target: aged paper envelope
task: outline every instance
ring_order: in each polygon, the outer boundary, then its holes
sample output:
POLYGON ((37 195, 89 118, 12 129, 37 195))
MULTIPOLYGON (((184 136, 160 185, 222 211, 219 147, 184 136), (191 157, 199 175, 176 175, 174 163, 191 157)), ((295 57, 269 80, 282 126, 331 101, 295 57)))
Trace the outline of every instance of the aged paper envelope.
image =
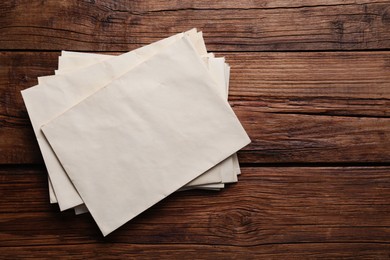
MULTIPOLYGON (((212 169, 186 185, 195 188, 202 188, 202 185, 208 185, 204 188, 209 188, 213 186, 208 183, 216 183, 220 181, 224 183, 237 182, 236 170, 233 166, 234 162, 237 158, 236 156, 232 156, 221 163, 219 169, 212 169), (220 174, 216 171, 219 170, 222 176, 222 180, 218 175, 220 174), (214 180, 212 177, 214 175, 214 180)), ((112 57, 111 55, 107 55, 88 53, 82 53, 63 51, 62 54, 58 69, 59 74, 81 67, 85 67, 112 57)), ((225 58, 215 58, 212 53, 202 56, 207 57, 206 62, 208 65, 209 71, 218 84, 218 89, 221 93, 222 96, 227 98, 228 92, 230 67, 225 62, 225 58)), ((201 53, 205 51, 204 43, 202 38, 198 37, 198 46, 194 47, 201 53)), ((221 185, 216 184, 215 187, 221 187, 221 185)), ((194 43, 193 39, 191 43, 194 43)))
MULTIPOLYGON (((200 176, 186 185, 193 188, 201 188, 203 187, 208 189, 213 188, 217 188, 224 187, 219 184, 211 185, 210 184, 221 182, 226 183, 236 182, 237 178, 236 171, 233 164, 233 160, 236 160, 236 156, 232 156, 221 163, 220 167, 209 171, 206 173, 200 176)), ((59 74, 76 69, 89 66, 95 63, 103 61, 115 56, 89 53, 82 53, 63 51, 60 60, 58 68, 58 74, 59 74)), ((218 89, 221 93, 222 96, 227 98, 228 92, 229 71, 230 69, 225 62, 225 58, 215 58, 213 54, 212 53, 202 56, 207 57, 205 60, 208 65, 209 71, 218 84, 218 89)), ((201 41, 203 44, 198 44, 199 47, 195 47, 201 54, 205 42, 201 41)))
MULTIPOLYGON (((115 56, 89 53, 82 53, 63 51, 60 60, 57 72, 59 74, 70 71, 93 65, 94 64, 108 59, 115 56)), ((229 158, 219 164, 220 173, 215 170, 214 171, 210 170, 204 174, 187 184, 188 188, 183 187, 181 190, 196 189, 219 190, 224 187, 224 183, 216 183, 222 180, 220 175, 227 175, 222 171, 229 172, 234 172, 234 169, 230 169, 229 163, 228 161, 233 157, 229 157, 229 158), (210 181, 212 182, 209 184, 201 184, 197 185, 197 182, 203 183, 201 182, 210 181), (209 177, 204 179, 205 175, 209 175, 209 177), (215 178, 210 178, 213 174, 215 178)), ((88 212, 88 209, 83 204, 74 208, 76 215, 82 214, 88 212)), ((223 77, 223 81, 229 80, 227 76, 220 70, 212 73, 218 73, 221 75, 214 75, 214 77, 223 77)), ((50 196, 52 203, 57 201, 56 200, 54 192, 50 192, 50 196)), ((47 77, 41 77, 40 80, 44 83, 45 79, 53 76, 49 76, 47 77)), ((213 55, 204 55, 203 57, 213 58, 213 55)), ((49 178, 49 187, 51 187, 51 183, 49 178)), ((207 63, 210 65, 209 59, 207 59, 207 63)), ((220 83, 219 83, 218 87, 222 89, 220 83)), ((224 81, 223 85, 228 84, 224 81)), ((226 64, 222 64, 224 68, 226 64)), ((226 179, 223 180, 226 182, 226 179)))
POLYGON ((178 34, 143 47, 135 51, 129 52, 111 59, 65 75, 59 75, 54 78, 50 78, 45 81, 45 85, 39 85, 22 91, 22 95, 41 150, 58 203, 61 210, 65 210, 83 204, 82 200, 67 176, 40 130, 41 126, 57 116, 72 105, 93 93, 144 60, 168 45, 183 37, 183 34, 178 34))
POLYGON ((142 63, 118 79, 113 81, 106 86, 42 127, 42 130, 92 215, 105 236, 134 217, 248 144, 250 140, 226 100, 221 97, 216 89, 215 82, 188 40, 184 37, 169 46, 148 60, 142 63))
MULTIPOLYGON (((80 197, 69 180, 47 142, 39 130, 40 126, 65 110, 84 97, 102 87, 113 79, 121 75, 138 63, 150 56, 154 53, 183 36, 183 34, 179 34, 133 51, 116 57, 108 61, 91 66, 65 75, 54 77, 45 77, 45 85, 41 85, 22 91, 23 97, 39 143, 51 181, 53 187, 61 210, 65 210, 74 207, 83 203, 80 197)), ((199 184, 215 182, 221 182, 220 169, 214 167, 211 171, 217 174, 209 174, 196 180, 195 183, 199 184)), ((194 41, 201 36, 195 30, 191 30, 187 33, 194 41)), ((199 55, 207 55, 201 47, 198 51, 199 55)), ((204 40, 197 40, 198 44, 204 40)))
MULTIPOLYGON (((232 166, 232 157, 220 162, 219 167, 208 171, 186 185, 192 188, 217 189, 223 188, 223 184, 216 184, 221 181, 225 183, 236 181, 235 173, 231 168, 232 166), (226 178, 226 175, 230 177, 233 171, 233 178, 226 178), (223 175, 222 180, 220 175, 223 175)), ((106 60, 114 56, 88 53, 82 53, 63 51, 60 57, 59 67, 57 72, 60 74, 66 72, 89 66, 101 61, 106 60)), ((211 53, 203 56, 208 58, 206 59, 210 71, 215 80, 219 83, 218 86, 222 96, 228 95, 223 90, 223 85, 228 86, 228 74, 224 70, 227 66, 225 63, 223 58, 214 58, 214 55, 211 53)), ((54 192, 50 192, 50 197, 52 202, 56 202, 54 192)), ((54 76, 40 77, 39 79, 43 83, 46 81, 44 80, 54 76)), ((202 49, 202 47, 197 47, 197 49, 202 49)), ((51 183, 49 179, 49 184, 51 188, 51 183)), ((203 52, 198 50, 201 54, 203 52)), ((76 212, 80 212, 78 209, 76 212)))

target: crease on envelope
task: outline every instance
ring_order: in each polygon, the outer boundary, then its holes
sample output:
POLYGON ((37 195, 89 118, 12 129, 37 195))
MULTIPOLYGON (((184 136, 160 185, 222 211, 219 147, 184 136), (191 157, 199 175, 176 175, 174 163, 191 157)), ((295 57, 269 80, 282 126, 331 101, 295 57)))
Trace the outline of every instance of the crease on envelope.
POLYGON ((193 48, 191 43, 184 36, 120 77, 107 85, 43 126, 42 130, 102 232, 106 235, 234 153, 251 142, 228 103, 218 95, 214 82, 202 61, 193 48), (138 82, 129 87, 127 82, 138 82))

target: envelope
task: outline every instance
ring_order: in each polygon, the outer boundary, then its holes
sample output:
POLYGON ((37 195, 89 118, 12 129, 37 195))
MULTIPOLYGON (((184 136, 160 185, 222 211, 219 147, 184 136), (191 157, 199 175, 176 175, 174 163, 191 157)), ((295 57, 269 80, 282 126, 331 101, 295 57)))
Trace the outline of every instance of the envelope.
MULTIPOLYGON (((62 74, 78 68, 82 67, 86 67, 113 57, 112 55, 107 55, 88 53, 82 53, 63 51, 60 60, 57 73, 62 74)), ((222 177, 214 180, 209 178, 205 179, 206 175, 202 175, 198 178, 186 185, 192 188, 201 188, 218 190, 224 185, 218 184, 202 184, 208 181, 211 183, 217 183, 217 180, 222 180, 222 183, 228 183, 237 182, 237 169, 238 163, 237 156, 233 156, 224 161, 220 171, 222 177)), ((227 88, 219 87, 217 89, 221 92, 221 96, 228 96, 228 86, 230 67, 225 62, 225 58, 215 58, 213 54, 208 54, 201 57, 208 57, 205 59, 211 74, 220 86, 224 86, 227 88)), ((214 170, 215 175, 218 173, 214 170)), ((209 176, 213 173, 210 171, 209 176)), ((203 47, 199 47, 199 49, 203 49, 203 47)))
MULTIPOLYGON (((88 53, 82 53, 63 51, 60 60, 57 73, 59 74, 79 68, 86 67, 113 57, 112 55, 107 55, 88 53)), ((221 91, 221 96, 228 96, 229 77, 230 67, 225 62, 225 58, 215 58, 213 54, 208 54, 201 57, 208 57, 205 59, 211 74, 220 86, 226 86, 226 90, 219 86, 217 90, 221 91)), ((224 183, 237 182, 237 171, 238 161, 237 156, 232 156, 234 157, 226 159, 221 168, 221 173, 222 177, 220 180, 224 183)), ((212 185, 208 184, 202 184, 208 181, 210 183, 218 183, 217 179, 203 178, 207 176, 200 176, 199 178, 186 185, 195 188, 201 188, 205 185, 204 188, 210 189, 211 188, 221 188, 220 184, 212 185)), ((197 50, 202 49, 205 51, 204 42, 200 41, 204 44, 198 44, 197 50)), ((208 175, 213 174, 210 171, 208 175)), ((215 175, 218 172, 214 171, 215 175)))
POLYGON ((61 115, 44 125, 41 129, 96 222, 105 236, 145 210, 230 156, 250 142, 249 138, 226 100, 220 96, 215 82, 188 39, 184 36, 109 84, 88 97, 61 115))
MULTIPOLYGON (((58 67, 57 74, 63 74, 70 71, 81 67, 85 67, 93 65, 95 63, 100 62, 116 56, 98 54, 88 53, 82 53, 63 51, 60 60, 58 67)), ((218 189, 224 186, 220 184, 222 180, 221 174, 225 175, 234 174, 234 168, 230 169, 231 162, 227 159, 219 169, 212 170, 187 184, 193 188, 201 188, 205 185, 207 185, 203 187, 209 189, 212 188, 218 189)), ((222 95, 225 96, 227 95, 221 85, 223 86, 227 84, 228 79, 225 74, 224 69, 225 68, 224 59, 217 58, 213 58, 214 56, 210 54, 202 55, 205 59, 208 64, 210 59, 219 59, 222 61, 222 65, 219 61, 218 66, 220 66, 219 70, 212 71, 212 73, 220 73, 220 75, 216 75, 214 79, 219 80, 219 89, 221 89, 222 95)), ((197 40, 197 48, 199 53, 205 52, 206 50, 203 40, 199 37, 196 38, 200 38, 201 41, 197 40), (200 44, 200 42, 204 44, 200 44)), ((51 76, 42 78, 47 79, 51 76)), ((191 42, 194 42, 193 38, 191 42)), ((43 84, 45 81, 43 79, 43 84)))
POLYGON ((99 63, 87 68, 81 69, 65 75, 59 75, 46 81, 44 85, 39 85, 22 91, 22 95, 39 145, 40 147, 57 200, 61 211, 83 204, 82 200, 64 171, 62 166, 58 161, 40 130, 42 125, 58 115, 71 106, 89 95, 124 73, 142 61, 141 56, 145 58, 151 56, 162 48, 171 44, 184 35, 178 34, 131 52, 118 56, 105 62, 99 63))
MULTIPOLYGON (((80 205, 82 201, 62 169, 51 149, 38 129, 41 125, 73 104, 82 97, 80 95, 93 92, 95 88, 101 87, 103 83, 108 82, 109 78, 113 78, 112 74, 101 71, 102 64, 96 66, 90 71, 84 70, 71 75, 65 78, 65 83, 70 82, 72 88, 70 91, 71 95, 64 99, 62 93, 69 90, 69 88, 63 88, 64 82, 57 81, 59 78, 50 81, 51 77, 43 77, 39 78, 40 83, 43 79, 45 84, 22 92, 23 96, 44 158, 48 171, 55 183, 53 186, 50 182, 49 185, 50 197, 52 202, 56 202, 57 198, 54 194, 58 194, 60 209, 63 210, 80 205), (87 89, 80 91, 82 84, 85 80, 84 76, 86 76, 87 89), (98 75, 103 77, 88 77, 88 75, 98 75), (48 100, 52 101, 47 107, 48 100)), ((205 183, 217 182, 217 179, 211 179, 212 176, 216 177, 220 174, 214 174, 208 173, 189 184, 195 187, 205 183)), ((69 52, 63 52, 62 56, 85 57, 85 54, 69 52)), ((148 49, 153 46, 147 46, 137 50, 137 55, 148 53, 148 49)), ((192 30, 187 33, 192 37, 192 41, 196 40, 195 34, 196 30, 192 30)), ((113 66, 110 67, 119 68, 119 72, 115 72, 119 75, 127 66, 113 66)), ((205 55, 205 47, 197 47, 199 54, 205 55), (199 50, 203 48, 203 52, 199 50)), ((166 39, 154 44, 155 50, 162 46, 161 42, 168 41, 166 39)), ((95 58, 99 56, 100 60, 105 60, 105 55, 94 55, 95 58)), ((121 58, 118 63, 123 65, 126 58, 121 58)), ((130 54, 125 54, 120 57, 132 58, 130 54)), ((202 46, 203 41, 201 37, 197 44, 202 46)), ((170 38, 171 42, 173 38, 178 37, 177 35, 170 38)), ((221 185, 214 185, 214 187, 221 187, 221 185)), ((96 60, 88 64, 92 65, 96 60)), ((218 182, 222 179, 218 176, 218 182)), ((106 65, 110 66, 110 61, 106 65)))
MULTIPOLYGON (((59 74, 64 73, 64 71, 70 71, 92 65, 98 62, 106 60, 113 56, 88 53, 82 53, 63 51, 61 56, 57 72, 59 74)), ((215 78, 221 84, 225 84, 228 88, 228 79, 229 67, 225 63, 223 58, 214 58, 214 55, 209 54, 202 57, 207 57, 207 62, 215 78), (219 67, 214 68, 212 64, 217 64, 219 67), (224 67, 226 71, 222 71, 224 67)), ((190 188, 200 189, 219 190, 225 186, 221 183, 197 185, 197 181, 207 181, 207 179, 200 176, 198 179, 187 184, 190 188)), ((221 174, 224 175, 223 182, 225 183, 237 181, 235 175, 229 179, 226 178, 226 174, 231 175, 232 172, 230 168, 232 158, 227 158, 224 163, 221 174)), ((52 203, 56 202, 56 198, 52 188, 51 182, 49 180, 50 198, 52 203)), ((86 207, 76 207, 75 210, 76 214, 79 214, 87 212, 86 207)), ((40 85, 46 81, 44 80, 54 76, 39 77, 40 85)), ((219 178, 215 180, 208 178, 208 181, 212 182, 216 182, 221 179, 219 178)), ((213 174, 210 170, 208 174, 213 174)), ((221 94, 225 96, 225 93, 221 94)), ((215 170, 214 173, 218 173, 215 170)))
MULTIPOLYGON (((60 55, 59 60, 58 70, 55 72, 58 74, 63 74, 70 71, 81 68, 90 66, 98 62, 100 62, 112 57, 114 57, 110 55, 106 55, 87 53, 82 53, 63 51, 61 57, 60 55)), ((202 57, 207 57, 206 61, 210 68, 210 59, 217 59, 223 61, 222 65, 219 61, 220 70, 216 71, 212 72, 220 74, 215 76, 220 78, 213 78, 223 81, 218 83, 221 85, 229 84, 226 82, 229 80, 228 75, 229 70, 225 71, 220 69, 228 66, 224 63, 224 59, 216 58, 211 54, 209 54, 202 57)), ((184 187, 180 190, 197 189, 213 190, 217 191, 224 187, 224 183, 214 183, 210 184, 196 185, 196 180, 187 184, 187 187, 184 187)), ((222 166, 225 172, 224 175, 232 173, 232 170, 228 161, 232 161, 230 156, 222 166)), ((83 204, 74 208, 76 216, 77 215, 89 212, 88 211, 84 204, 83 204)), ((52 203, 56 201, 55 194, 50 192, 50 198, 52 203)), ((46 78, 47 79, 53 76, 40 77, 40 84, 44 83, 46 78)), ((222 179, 218 175, 218 181, 222 179)), ((49 179, 49 187, 51 187, 51 183, 49 179)), ((202 175, 196 179, 201 179, 202 175)), ((225 177, 224 179, 225 183, 227 181, 225 177)), ((213 173, 210 170, 209 174, 213 173)), ((233 175, 235 173, 233 170, 233 175)))
MULTIPOLYGON (((88 53, 81 53, 77 52, 63 51, 60 59, 57 73, 62 74, 75 68, 86 67, 98 62, 106 60, 112 57, 111 55, 88 53)), ((219 87, 222 96, 228 96, 230 70, 230 66, 226 64, 224 58, 215 58, 213 53, 209 53, 202 56, 207 64, 211 74, 218 84, 226 86, 226 91, 219 87)), ((222 183, 227 183, 237 182, 237 175, 240 174, 240 169, 237 156, 236 154, 230 158, 226 159, 221 167, 222 183), (233 167, 233 173, 231 170, 233 167)), ((197 184, 196 180, 187 184, 188 188, 184 188, 181 190, 187 190, 193 188, 200 188, 218 190, 224 187, 224 185, 220 183, 214 184, 197 184)), ((191 41, 197 46, 195 48, 201 53, 207 52, 204 42, 201 37, 191 41)), ((201 176, 197 180, 202 180, 201 176)))
MULTIPOLYGON (((91 65, 97 62, 106 60, 112 56, 97 54, 82 53, 72 52, 63 51, 60 57, 59 69, 55 72, 63 74, 65 71, 69 72, 78 68, 82 67, 86 67, 91 65), (73 59, 69 59, 70 56, 73 59)), ((220 184, 211 185, 211 183, 221 183, 220 169, 216 168, 216 169, 211 170, 206 174, 200 177, 193 181, 189 184, 194 188, 218 189, 224 186, 220 184), (208 184, 204 187, 202 187, 202 184, 208 184)), ((58 202, 53 191, 52 185, 49 178, 49 183, 50 199, 52 203, 58 202)), ((40 84, 44 84, 48 80, 49 80, 55 76, 46 76, 38 78, 40 84)), ((197 48, 200 53, 204 52, 205 48, 198 42, 204 43, 202 39, 201 41, 197 41, 198 46, 197 48)), ((193 42, 197 37, 192 37, 193 42)), ((205 57, 210 55, 206 54, 205 57)))

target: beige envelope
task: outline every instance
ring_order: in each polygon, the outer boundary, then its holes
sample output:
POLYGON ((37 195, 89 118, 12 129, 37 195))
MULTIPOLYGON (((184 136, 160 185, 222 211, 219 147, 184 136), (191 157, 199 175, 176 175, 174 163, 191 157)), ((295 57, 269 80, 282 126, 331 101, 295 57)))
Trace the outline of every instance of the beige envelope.
MULTIPOLYGON (((86 67, 105 60, 114 56, 109 55, 105 55, 89 53, 79 53, 63 51, 61 56, 59 57, 60 61, 58 67, 57 73, 62 75, 65 71, 69 72, 81 68, 86 67)), ((210 71, 210 65, 214 62, 210 60, 223 61, 214 63, 213 65, 217 65, 220 67, 218 69, 212 68, 211 71, 217 81, 222 80, 222 82, 218 82, 220 88, 220 85, 224 85, 228 86, 228 76, 229 68, 224 62, 224 58, 216 58, 212 55, 203 55, 206 57, 206 61, 210 71), (214 74, 218 73, 218 75, 214 75, 214 74), (227 70, 223 70, 227 68, 227 70)), ((187 187, 180 188, 181 190, 196 189, 201 189, 212 190, 217 191, 224 187, 224 183, 217 183, 198 185, 194 185, 195 181, 192 181, 186 185, 187 187)), ((232 179, 238 180, 235 176, 235 170, 231 167, 230 163, 233 157, 229 157, 226 161, 230 161, 224 163, 221 168, 222 169, 221 174, 223 177, 223 181, 226 182, 232 181, 226 179, 225 175, 231 176, 232 172, 234 176, 232 179)), ((88 211, 84 204, 74 208, 76 216, 77 215, 89 212, 88 211)), ((57 200, 54 193, 50 193, 50 197, 52 202, 57 200)), ((41 78, 42 84, 48 78, 53 76, 41 78)), ((51 183, 49 179, 49 187, 51 187, 51 183)), ((200 179, 203 175, 202 175, 196 179, 200 179)), ((225 96, 225 92, 221 95, 225 96)), ((209 172, 211 175, 212 171, 209 172)))
MULTIPOLYGON (((88 53, 83 53, 63 51, 60 60, 58 67, 58 74, 62 74, 78 68, 86 67, 113 57, 112 55, 107 55, 88 53)), ((213 54, 212 53, 202 56, 207 57, 205 60, 212 76, 217 81, 219 88, 218 88, 221 92, 221 96, 228 96, 229 79, 230 67, 225 62, 225 58, 215 58, 213 54), (220 87, 225 85, 226 89, 220 87)), ((237 181, 237 171, 238 161, 237 156, 233 156, 225 161, 221 167, 222 183, 229 183, 237 181)), ((193 181, 186 185, 195 188, 204 188, 208 189, 213 188, 218 189, 224 186, 220 184, 198 184, 202 181, 207 181, 207 178, 201 178, 207 175, 203 175, 196 179, 198 180, 193 181)), ((197 49, 204 48, 202 47, 198 47, 197 49)), ((204 42, 203 45, 197 44, 204 47, 204 42)), ((213 173, 217 173, 215 170, 213 173)), ((210 175, 213 172, 209 172, 210 175)))
POLYGON ((67 176, 40 130, 41 126, 55 117, 74 104, 93 93, 144 60, 168 45, 183 37, 183 34, 178 34, 173 36, 116 57, 107 61, 64 75, 57 76, 53 79, 46 81, 45 85, 39 85, 22 91, 22 95, 40 147, 45 163, 60 209, 64 210, 83 204, 82 200, 67 176))
MULTIPOLYGON (((63 210, 82 204, 82 201, 67 177, 54 154, 39 130, 41 125, 66 109, 77 101, 103 86, 117 75, 121 75, 128 68, 132 66, 139 61, 138 57, 145 57, 150 55, 150 51, 156 51, 181 35, 177 35, 153 44, 139 49, 135 51, 136 55, 132 55, 134 52, 121 55, 120 57, 106 63, 96 65, 79 72, 72 73, 62 78, 42 77, 40 81, 45 79, 46 84, 31 88, 22 92, 43 156, 50 176, 54 184, 50 183, 49 187, 51 202, 55 202, 58 198, 60 209, 63 210), (105 65, 111 70, 109 71, 103 71, 105 65)), ((221 182, 219 171, 225 168, 222 164, 228 164, 224 161, 218 168, 212 169, 208 173, 203 175, 189 184, 193 186, 215 182, 221 182)), ((195 37, 196 31, 192 30, 187 33, 191 36, 193 41, 198 39, 198 51, 204 55, 199 49, 206 49, 201 47, 203 42, 202 37, 195 37)), ((83 54, 64 52, 73 56, 83 56, 83 54)), ((213 187, 221 187, 219 184, 213 187)))
POLYGON ((226 100, 219 95, 215 82, 188 39, 183 37, 128 72, 123 76, 113 81, 41 128, 60 161, 104 235, 108 234, 134 217, 206 171, 248 144, 250 140, 226 100))
MULTIPOLYGON (((108 59, 112 57, 111 55, 90 53, 78 52, 67 51, 63 51, 59 61, 58 70, 59 74, 69 71, 73 69, 78 69, 90 66, 94 64, 108 59)), ((223 59, 224 75, 224 81, 226 85, 226 98, 228 95, 229 85, 230 71, 230 67, 224 60, 224 58, 217 58, 213 61, 214 55, 213 53, 209 53, 206 55, 202 55, 208 57, 207 61, 212 61, 207 64, 212 75, 219 78, 217 80, 221 84, 221 71, 222 69, 221 62, 223 59)), ((197 41, 196 49, 201 53, 207 51, 202 37, 194 37, 190 40, 197 41)), ((234 167, 234 171, 236 175, 239 175, 241 172, 237 156, 238 155, 234 154, 231 159, 234 167)), ((237 181, 237 178, 233 176, 228 180, 225 178, 223 182, 226 183, 233 182, 237 181)), ((215 187, 219 186, 221 184, 215 184, 215 187)), ((202 186, 199 186, 200 189, 202 186)))
MULTIPOLYGON (((90 66, 98 62, 104 61, 114 56, 98 54, 90 53, 83 53, 63 51, 59 59, 57 74, 63 74, 70 71, 90 66)), ((197 185, 196 183, 200 181, 213 181, 213 179, 207 178, 203 178, 207 175, 202 175, 195 180, 186 185, 192 189, 199 189, 218 190, 224 187, 224 183, 234 182, 237 181, 236 173, 235 169, 232 169, 233 160, 237 160, 236 156, 226 159, 221 167, 222 183, 197 185)), ((226 85, 226 94, 221 87, 222 92, 221 95, 224 96, 228 94, 228 84, 230 67, 225 63, 224 58, 214 58, 214 55, 212 53, 202 56, 207 58, 204 60, 207 62, 209 69, 215 80, 219 83, 219 87, 222 85, 226 85)), ((51 203, 57 203, 56 198, 49 178, 49 185, 50 199, 51 203)), ((79 206, 75 208, 76 215, 87 212, 84 207, 79 206)), ((47 76, 45 77, 39 77, 40 84, 42 84, 49 78, 54 76, 47 76)), ((209 171, 208 174, 218 174, 218 171, 209 171)), ((187 190, 188 188, 182 188, 182 190, 187 190)))

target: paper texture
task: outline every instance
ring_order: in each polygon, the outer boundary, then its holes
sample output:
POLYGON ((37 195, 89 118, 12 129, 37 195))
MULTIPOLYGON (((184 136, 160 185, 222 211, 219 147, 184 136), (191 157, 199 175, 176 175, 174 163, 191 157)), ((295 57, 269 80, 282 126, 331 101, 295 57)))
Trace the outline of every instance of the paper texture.
POLYGON ((186 37, 182 37, 149 59, 145 61, 67 111, 42 127, 43 132, 92 215, 104 235, 108 234, 154 204, 167 196, 248 144, 250 140, 227 102, 217 92, 217 86, 199 57, 186 37))

